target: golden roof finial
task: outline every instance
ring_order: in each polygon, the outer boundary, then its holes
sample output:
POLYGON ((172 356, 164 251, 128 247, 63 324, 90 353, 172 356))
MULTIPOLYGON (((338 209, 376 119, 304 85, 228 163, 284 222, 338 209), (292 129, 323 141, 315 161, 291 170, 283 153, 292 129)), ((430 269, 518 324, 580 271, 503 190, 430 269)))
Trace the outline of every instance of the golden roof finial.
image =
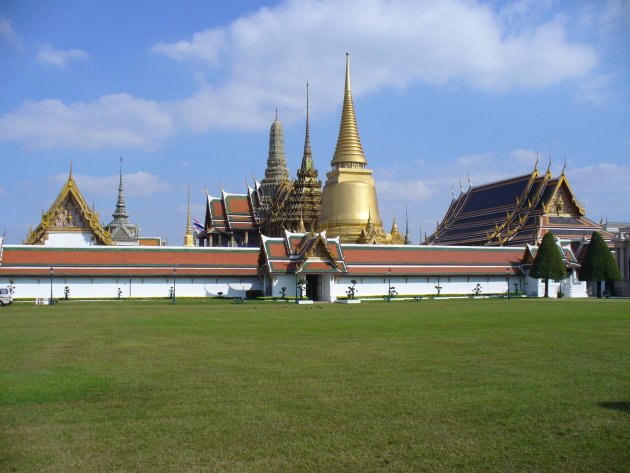
POLYGON ((565 175, 565 171, 567 162, 566 157, 564 159, 564 163, 561 174, 563 176, 565 175))
POLYGON ((338 139, 335 152, 331 164, 333 165, 346 162, 350 162, 359 163, 364 166, 367 162, 363 152, 358 132, 354 107, 352 98, 350 74, 349 53, 346 53, 346 65, 345 86, 343 107, 338 139))
POLYGON ((306 233, 306 231, 303 219, 303 212, 301 208, 300 211, 300 219, 298 223, 298 227, 297 229, 298 233, 306 233))
POLYGON ((390 233, 391 234, 393 235, 399 232, 398 227, 396 223, 396 218, 394 214, 393 221, 390 233))
POLYGON ((371 205, 368 209, 368 218, 366 226, 366 230, 371 231, 373 228, 374 227, 371 215, 371 205))
POLYGON ((188 197, 187 212, 187 216, 186 231, 184 241, 184 246, 189 247, 195 247, 194 240, 191 230, 191 226, 190 203, 190 184, 188 184, 188 197))

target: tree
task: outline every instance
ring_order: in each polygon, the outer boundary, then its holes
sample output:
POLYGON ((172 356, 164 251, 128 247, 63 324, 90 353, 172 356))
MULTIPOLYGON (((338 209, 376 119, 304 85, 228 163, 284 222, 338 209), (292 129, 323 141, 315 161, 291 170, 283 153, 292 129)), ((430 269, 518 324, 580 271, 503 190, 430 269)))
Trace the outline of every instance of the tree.
POLYGON ((580 281, 595 281, 597 288, 597 297, 601 299, 601 282, 606 281, 621 280, 621 274, 608 246, 605 242, 601 234, 597 232, 593 232, 587 251, 578 274, 580 281))
POLYGON ((551 232, 547 232, 543 238, 538 250, 532 266, 529 272, 529 276, 533 278, 545 280, 545 290, 544 297, 548 297, 548 279, 558 280, 563 279, 567 276, 566 269, 560 250, 556 242, 555 236, 551 232))

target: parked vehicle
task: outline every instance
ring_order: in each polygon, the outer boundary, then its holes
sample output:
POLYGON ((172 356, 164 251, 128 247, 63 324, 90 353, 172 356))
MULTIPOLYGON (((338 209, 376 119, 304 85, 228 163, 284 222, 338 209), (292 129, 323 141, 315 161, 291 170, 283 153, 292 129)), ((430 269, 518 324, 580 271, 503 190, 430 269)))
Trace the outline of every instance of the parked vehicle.
POLYGON ((9 287, 0 287, 0 306, 2 306, 10 304, 13 302, 13 296, 12 292, 9 287))

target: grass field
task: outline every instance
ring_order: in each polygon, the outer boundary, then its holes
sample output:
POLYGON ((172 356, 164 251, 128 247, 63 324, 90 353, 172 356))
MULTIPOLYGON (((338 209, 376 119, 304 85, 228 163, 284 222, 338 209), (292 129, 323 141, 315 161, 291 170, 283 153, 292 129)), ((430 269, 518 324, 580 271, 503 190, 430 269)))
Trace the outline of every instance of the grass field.
POLYGON ((0 309, 0 471, 39 472, 373 472, 583 472, 630 471, 630 300, 453 300, 364 304, 360 306, 319 305, 306 306, 278 303, 245 304, 161 303, 62 303, 52 307, 18 304, 0 309))

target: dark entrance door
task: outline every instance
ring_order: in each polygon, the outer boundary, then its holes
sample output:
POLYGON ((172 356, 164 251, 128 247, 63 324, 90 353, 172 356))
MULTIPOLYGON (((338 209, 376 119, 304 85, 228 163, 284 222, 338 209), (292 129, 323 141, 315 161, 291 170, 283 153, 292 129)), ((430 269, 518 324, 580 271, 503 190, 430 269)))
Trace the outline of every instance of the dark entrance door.
POLYGON ((306 278, 307 285, 306 286, 306 295, 307 299, 316 301, 320 300, 320 289, 319 285, 321 276, 315 275, 307 275, 306 278))

